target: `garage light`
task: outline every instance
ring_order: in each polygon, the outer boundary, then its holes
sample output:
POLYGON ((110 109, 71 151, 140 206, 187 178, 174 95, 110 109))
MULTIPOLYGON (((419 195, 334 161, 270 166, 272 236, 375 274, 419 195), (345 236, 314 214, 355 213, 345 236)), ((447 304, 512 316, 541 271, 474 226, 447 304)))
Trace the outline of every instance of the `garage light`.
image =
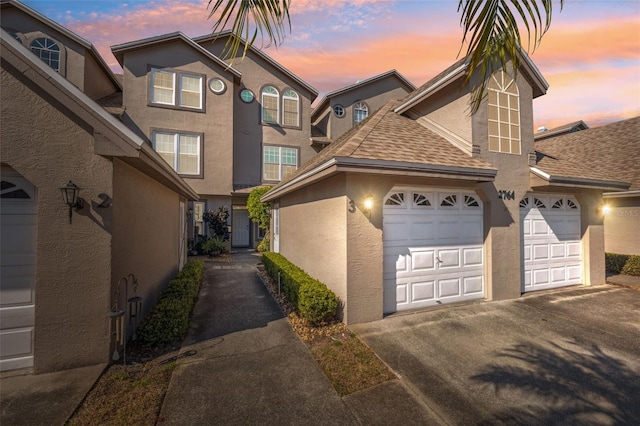
POLYGON ((79 193, 81 189, 70 180, 66 185, 60 188, 65 203, 69 208, 69 223, 72 224, 72 208, 79 210, 83 208, 84 203, 82 199, 78 197, 79 193))
POLYGON ((364 209, 369 212, 372 210, 373 206, 373 197, 370 195, 366 197, 364 201, 364 209))
POLYGON ((609 215, 611 212, 611 207, 609 205, 606 205, 602 206, 602 213, 605 215, 609 215))

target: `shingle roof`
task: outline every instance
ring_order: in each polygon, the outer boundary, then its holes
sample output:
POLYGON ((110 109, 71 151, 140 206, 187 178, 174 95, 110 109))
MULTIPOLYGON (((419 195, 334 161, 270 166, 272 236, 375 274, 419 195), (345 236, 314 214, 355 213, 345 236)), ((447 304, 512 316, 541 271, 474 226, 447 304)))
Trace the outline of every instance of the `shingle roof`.
POLYGON ((589 129, 589 127, 584 121, 581 120, 566 124, 550 129, 544 130, 535 134, 534 138, 536 141, 550 138, 554 136, 558 136, 562 134, 571 133, 577 131, 589 129))
POLYGON ((411 168, 455 174, 460 173, 486 178, 495 174, 496 169, 487 162, 477 157, 471 157, 440 136, 416 122, 392 111, 398 104, 398 100, 392 100, 347 132, 289 177, 274 188, 281 188, 297 178, 313 170, 332 159, 354 161, 364 167, 368 166, 374 169, 382 164, 400 171, 411 168))
POLYGON ((537 167, 547 173, 577 178, 600 179, 631 183, 629 190, 640 190, 640 116, 600 127, 567 134, 536 142, 535 148, 540 158, 537 167))

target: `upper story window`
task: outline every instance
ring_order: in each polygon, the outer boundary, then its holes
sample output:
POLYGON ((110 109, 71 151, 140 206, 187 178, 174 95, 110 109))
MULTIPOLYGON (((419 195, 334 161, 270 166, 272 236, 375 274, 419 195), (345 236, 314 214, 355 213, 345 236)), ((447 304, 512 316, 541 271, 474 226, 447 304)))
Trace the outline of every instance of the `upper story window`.
POLYGON ((335 105, 333 110, 335 115, 339 118, 343 118, 345 116, 346 112, 343 106, 339 104, 335 105))
POLYGON ((57 43, 50 39, 44 37, 40 37, 33 40, 30 45, 30 50, 57 72, 60 72, 60 61, 61 57, 60 52, 60 48, 57 43))
POLYGON ((499 71, 490 78, 487 88, 488 104, 487 108, 488 122, 489 151, 491 151, 514 154, 521 154, 521 148, 519 94, 517 85, 513 78, 503 71, 499 71))
POLYGON ((353 115, 354 125, 358 124, 359 123, 363 120, 367 118, 369 110, 368 111, 368 106, 363 102, 356 102, 353 107, 353 115))
POLYGON ((286 126, 292 126, 297 127, 300 125, 299 120, 299 107, 300 103, 298 94, 294 91, 289 89, 284 91, 283 96, 283 120, 282 124, 286 126))
POLYGON ((267 86, 262 89, 262 122, 268 123, 278 124, 279 108, 279 94, 278 90, 271 86, 267 86))
POLYGON ((151 69, 151 80, 150 101, 152 104, 172 106, 191 109, 203 110, 203 76, 179 72, 156 69, 151 69))
POLYGON ((264 180, 273 181, 279 181, 285 178, 296 170, 298 166, 298 150, 295 148, 272 146, 264 146, 263 157, 263 176, 264 180))
POLYGON ((202 136, 198 134, 181 133, 165 131, 153 131, 153 149, 171 165, 179 174, 188 175, 201 175, 201 154, 202 136))

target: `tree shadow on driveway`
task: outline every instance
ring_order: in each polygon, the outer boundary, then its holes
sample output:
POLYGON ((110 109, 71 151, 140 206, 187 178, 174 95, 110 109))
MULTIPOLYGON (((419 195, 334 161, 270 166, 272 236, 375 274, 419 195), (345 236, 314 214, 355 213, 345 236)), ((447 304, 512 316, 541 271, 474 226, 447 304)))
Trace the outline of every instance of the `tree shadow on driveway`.
POLYGON ((507 424, 575 424, 588 425, 619 424, 640 425, 640 376, 637 365, 633 366, 602 351, 597 344, 585 345, 572 340, 559 343, 548 341, 544 344, 521 343, 500 351, 496 355, 497 361, 485 366, 471 379, 482 383, 501 400, 524 400, 517 407, 503 408, 493 414, 493 419, 480 424, 494 424, 498 421, 507 424))

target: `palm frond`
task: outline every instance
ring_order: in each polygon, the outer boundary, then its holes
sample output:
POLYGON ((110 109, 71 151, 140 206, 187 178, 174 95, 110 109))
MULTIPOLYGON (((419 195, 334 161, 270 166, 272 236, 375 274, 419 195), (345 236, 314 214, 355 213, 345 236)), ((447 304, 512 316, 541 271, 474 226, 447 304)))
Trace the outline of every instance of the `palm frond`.
MULTIPOLYGON (((525 27, 528 37, 527 50, 534 51, 539 45, 543 36, 550 27, 553 7, 552 0, 459 0, 458 11, 462 13, 460 21, 464 33, 460 53, 467 42, 467 49, 465 55, 468 59, 465 83, 472 82, 471 114, 476 113, 486 93, 486 85, 490 76, 498 70, 505 67, 511 59, 514 74, 517 72, 521 57, 522 45, 520 30, 520 23, 525 27)), ((562 10, 565 0, 558 0, 562 10)))
POLYGON ((242 59, 244 58, 248 50, 259 36, 268 40, 268 44, 281 44, 285 38, 287 25, 291 31, 291 25, 289 13, 289 5, 291 0, 209 0, 207 8, 209 12, 209 19, 214 18, 215 22, 211 33, 216 33, 229 27, 231 35, 225 45, 222 55, 224 59, 231 59, 231 64, 237 56, 241 45, 243 45, 242 59))

